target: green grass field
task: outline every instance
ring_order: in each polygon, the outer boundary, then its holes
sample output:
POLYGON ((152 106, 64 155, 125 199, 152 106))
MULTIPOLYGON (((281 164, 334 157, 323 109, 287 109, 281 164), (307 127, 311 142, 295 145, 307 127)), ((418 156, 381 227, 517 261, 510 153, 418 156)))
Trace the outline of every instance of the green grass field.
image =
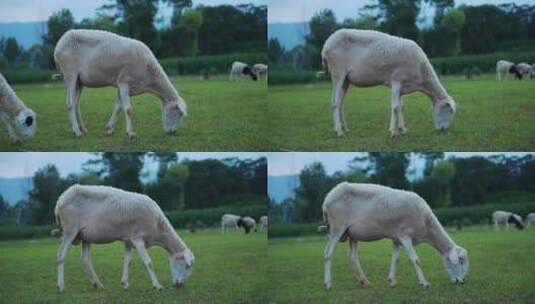
POLYGON ((390 90, 386 87, 361 88, 351 87, 345 101, 345 111, 350 132, 341 138, 335 135, 331 107, 331 82, 305 85, 292 85, 270 86, 268 97, 268 125, 271 150, 282 151, 381 151, 385 150, 404 151, 426 150, 439 151, 530 151, 535 149, 535 125, 532 120, 535 115, 535 80, 514 81, 510 80, 497 82, 494 75, 487 75, 464 81, 460 76, 444 76, 442 80, 448 92, 458 103, 458 111, 448 132, 441 134, 435 130, 432 120, 431 104, 427 97, 419 92, 404 97, 405 122, 408 129, 408 134, 391 140, 389 131, 390 115, 390 90))
POLYGON ((85 275, 80 259, 80 246, 72 246, 65 264, 65 275, 66 293, 60 294, 56 287, 56 267, 55 257, 60 240, 50 238, 20 241, 0 242, 0 303, 83 303, 259 303, 266 302, 268 292, 265 265, 267 250, 267 242, 266 233, 257 232, 246 235, 242 232, 231 233, 221 236, 217 230, 204 230, 192 235, 181 230, 179 233, 194 253, 196 259, 192 275, 183 287, 176 289, 171 287, 171 276, 166 252, 157 246, 149 249, 158 278, 164 287, 163 291, 153 291, 146 269, 135 252, 130 271, 130 286, 128 290, 122 290, 121 282, 123 245, 119 242, 105 245, 93 245, 91 252, 93 264, 104 286, 103 290, 94 289, 85 275))
POLYGON ((425 274, 431 285, 429 291, 420 287, 413 268, 405 254, 401 252, 397 275, 397 287, 389 287, 387 277, 390 265, 391 241, 387 240, 366 243, 362 242, 359 246, 360 264, 371 283, 369 287, 361 287, 353 275, 349 266, 347 257, 348 247, 347 243, 338 243, 333 260, 333 288, 327 291, 323 288, 323 252, 326 241, 326 236, 312 236, 299 239, 295 238, 277 238, 268 240, 268 273, 271 290, 277 291, 270 293, 270 300, 274 303, 533 303, 535 296, 535 266, 533 253, 535 249, 535 228, 520 231, 514 230, 494 233, 489 226, 468 228, 460 232, 450 232, 450 236, 460 245, 468 249, 470 264, 470 271, 465 285, 456 285, 450 282, 439 255, 432 247, 424 244, 416 247, 425 274))
POLYGON ((164 132, 162 123, 159 99, 149 92, 132 98, 133 110, 133 127, 138 139, 131 141, 126 135, 124 125, 124 115, 120 115, 113 135, 107 136, 105 126, 110 116, 117 94, 116 88, 85 88, 82 93, 81 102, 81 113, 90 134, 80 138, 75 138, 70 125, 66 103, 66 90, 62 81, 45 84, 19 85, 12 86, 19 97, 37 113, 37 131, 34 138, 16 144, 11 142, 3 124, 0 133, 0 145, 3 151, 15 150, 30 151, 158 151, 251 151, 262 150, 265 145, 265 118, 267 91, 267 81, 258 81, 230 82, 223 75, 208 81, 201 80, 197 77, 174 77, 172 80, 179 93, 185 100, 188 106, 188 116, 175 135, 169 135, 164 132))

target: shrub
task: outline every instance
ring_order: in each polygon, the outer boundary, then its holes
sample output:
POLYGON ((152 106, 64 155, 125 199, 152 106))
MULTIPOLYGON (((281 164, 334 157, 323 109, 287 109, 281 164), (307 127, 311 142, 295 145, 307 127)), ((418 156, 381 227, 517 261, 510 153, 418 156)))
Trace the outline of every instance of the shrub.
POLYGON ((245 215, 253 217, 256 221, 261 216, 266 214, 267 208, 265 204, 263 205, 236 206, 212 208, 208 209, 189 210, 166 212, 166 215, 171 223, 176 228, 189 228, 188 224, 192 225, 198 221, 202 223, 205 226, 216 226, 220 224, 222 215, 229 213, 239 215, 245 215))
POLYGON ((235 53, 232 54, 204 56, 181 58, 171 58, 160 60, 160 62, 165 71, 170 75, 198 75, 203 71, 210 71, 211 74, 225 74, 230 72, 231 64, 235 61, 239 61, 251 64, 267 62, 267 57, 265 53, 235 53))
POLYGON ((24 239, 31 238, 36 238, 50 236, 50 231, 56 227, 53 225, 41 226, 19 225, 21 226, 11 225, 7 225, 3 226, 0 226, 0 240, 24 239))
POLYGON ((14 69, 2 70, 2 73, 7 80, 11 84, 37 83, 39 83, 51 81, 52 74, 57 73, 51 70, 34 70, 25 68, 23 69, 14 69))
POLYGON ((315 72, 311 71, 300 70, 280 69, 273 69, 269 71, 268 83, 269 85, 290 84, 315 83, 319 80, 316 77, 315 72))

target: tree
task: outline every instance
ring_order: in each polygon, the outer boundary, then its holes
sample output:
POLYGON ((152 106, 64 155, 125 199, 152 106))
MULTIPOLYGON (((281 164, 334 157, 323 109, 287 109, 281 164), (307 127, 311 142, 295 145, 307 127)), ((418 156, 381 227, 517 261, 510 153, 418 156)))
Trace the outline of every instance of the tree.
POLYGON ((312 64, 312 69, 319 69, 321 61, 320 59, 320 53, 323 47, 325 40, 333 33, 338 29, 338 25, 334 14, 330 9, 325 9, 315 14, 311 19, 309 23, 310 33, 305 37, 306 45, 310 52, 309 56, 313 59, 312 64))
POLYGON ((116 152, 106 152, 99 154, 100 158, 95 160, 89 160, 84 165, 86 171, 91 172, 96 175, 102 180, 104 184, 119 188, 128 191, 138 192, 139 193, 143 191, 143 187, 140 180, 141 170, 143 169, 145 153, 133 152, 124 153, 116 152))
POLYGON ((63 34, 67 31, 75 27, 75 22, 72 13, 67 9, 62 9, 55 12, 48 18, 47 25, 48 31, 43 37, 43 44, 49 46, 54 47, 63 34))
POLYGON ((35 224, 47 224, 53 222, 54 218, 54 207, 61 193, 66 189, 66 185, 63 183, 58 170, 54 165, 47 165, 36 172, 33 177, 33 188, 29 193, 29 199, 32 221, 35 224))
POLYGON ((154 183, 147 185, 146 192, 150 197, 156 201, 163 210, 176 210, 183 209, 185 205, 185 183, 189 176, 189 170, 187 165, 174 163, 166 169, 164 175, 160 176, 154 183))
MULTIPOLYGON (((409 159, 409 153, 387 152, 370 152, 367 159, 368 165, 362 169, 362 170, 368 174, 373 182, 398 189, 410 189, 410 184, 406 177, 406 172, 410 162, 409 159)), ((360 157, 357 157, 351 162, 355 164, 364 160, 360 157)))
POLYGON ((299 175, 300 184, 296 191, 296 197, 295 201, 300 220, 306 222, 318 221, 322 219, 322 214, 321 207, 325 196, 330 189, 334 186, 332 180, 330 179, 321 163, 312 163, 304 168, 299 175))
POLYGON ((182 14, 179 19, 177 27, 180 34, 181 40, 182 49, 180 55, 187 56, 194 56, 198 54, 199 50, 199 30, 204 22, 202 13, 196 10, 189 10, 182 14))
POLYGON ((0 194, 0 217, 3 217, 7 215, 9 209, 9 205, 0 194))
POLYGON ((5 44, 3 52, 4 57, 7 59, 8 63, 12 64, 16 61, 22 50, 17 41, 15 37, 10 37, 5 40, 5 44))
POLYGON ((284 49, 280 43, 277 38, 270 38, 268 44, 268 56, 269 64, 272 65, 277 65, 284 54, 285 50, 284 49))

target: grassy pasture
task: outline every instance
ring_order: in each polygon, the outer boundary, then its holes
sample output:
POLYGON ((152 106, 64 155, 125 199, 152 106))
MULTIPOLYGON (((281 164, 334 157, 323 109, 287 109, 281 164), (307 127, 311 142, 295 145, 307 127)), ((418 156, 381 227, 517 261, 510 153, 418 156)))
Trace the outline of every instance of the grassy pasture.
POLYGON ((70 125, 66 103, 66 90, 62 82, 13 86, 18 96, 37 113, 37 131, 34 138, 18 143, 12 143, 3 125, 0 134, 0 146, 3 151, 156 151, 259 151, 265 146, 265 117, 267 93, 267 81, 257 81, 230 82, 222 75, 206 82, 197 77, 172 77, 173 83, 188 105, 188 116, 175 135, 168 135, 163 130, 159 99, 149 92, 132 98, 133 110, 133 128, 137 135, 137 140, 129 140, 125 133, 124 115, 120 115, 113 135, 106 135, 105 126, 110 116, 118 91, 113 87, 103 88, 84 88, 81 97, 81 113, 89 133, 81 138, 75 138, 70 125))
POLYGON ((222 235, 216 230, 205 230, 194 234, 189 234, 184 231, 178 232, 194 253, 196 259, 192 275, 183 287, 176 289, 171 287, 171 276, 166 252, 157 246, 149 249, 158 278, 164 287, 163 291, 153 291, 146 269, 135 251, 130 270, 130 286, 128 290, 123 290, 120 281, 122 269, 123 244, 118 242, 105 245, 93 245, 91 252, 93 264, 104 286, 104 290, 96 290, 90 285, 79 258, 81 246, 73 246, 69 252, 65 265, 65 277, 66 291, 63 295, 57 292, 55 258, 59 243, 58 239, 49 238, 33 240, 9 241, 0 242, 0 303, 169 303, 259 303, 266 302, 267 294, 267 278, 264 274, 267 255, 267 242, 266 233, 257 232, 246 235, 241 231, 222 235))
POLYGON ((271 290, 277 291, 270 293, 270 300, 274 303, 532 303, 535 295, 535 266, 532 252, 535 248, 535 228, 519 231, 515 230, 494 232, 488 225, 464 229, 459 232, 451 231, 450 235, 457 243, 469 251, 470 271, 465 285, 456 285, 450 282, 439 255, 431 246, 423 245, 415 247, 425 274, 431 285, 430 290, 425 290, 419 286, 414 270, 405 253, 401 252, 397 273, 397 287, 388 286, 387 277, 390 265, 391 241, 386 240, 359 244, 359 254, 361 265, 372 285, 366 287, 361 287, 351 272, 347 257, 348 247, 347 243, 338 243, 333 259, 333 288, 325 292, 323 285, 323 252, 326 242, 326 237, 317 235, 303 238, 270 238, 268 242, 268 262, 267 269, 271 290))
POLYGON ((436 131, 433 124, 431 104, 427 97, 419 92, 404 97, 404 115, 408 133, 398 138, 391 139, 389 134, 390 112, 390 89, 382 86, 367 88, 351 87, 345 100, 346 120, 351 131, 339 138, 334 131, 331 107, 331 82, 301 85, 278 85, 269 87, 268 102, 268 122, 270 150, 281 151, 419 151, 529 151, 535 150, 535 125, 532 120, 535 115, 535 80, 514 81, 510 78, 499 83, 491 74, 464 81, 461 76, 446 76, 441 79, 448 92, 457 102, 458 110, 448 132, 442 133, 436 131))

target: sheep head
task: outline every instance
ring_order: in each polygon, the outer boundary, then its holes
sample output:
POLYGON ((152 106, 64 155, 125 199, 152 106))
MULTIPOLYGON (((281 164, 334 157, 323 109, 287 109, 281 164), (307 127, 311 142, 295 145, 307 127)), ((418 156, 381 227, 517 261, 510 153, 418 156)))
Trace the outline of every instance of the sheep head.
POLYGON ((15 119, 15 124, 18 129, 23 136, 28 138, 33 136, 35 132, 36 120, 36 116, 34 112, 30 109, 25 109, 21 111, 18 114, 15 119))
POLYGON ((173 286, 177 287, 183 285, 188 278, 191 274, 193 270, 194 258, 195 260, 193 253, 189 249, 185 249, 184 251, 169 255, 170 266, 173 284, 173 286))
POLYGON ((162 105, 162 118, 164 127, 164 131, 171 134, 176 132, 177 127, 178 123, 182 121, 187 115, 187 105, 181 97, 177 96, 177 99, 175 100, 164 101, 162 105))
POLYGON ((456 102, 449 96, 446 98, 438 101, 434 103, 433 110, 433 117, 435 125, 438 130, 446 130, 449 126, 453 118, 456 111, 456 102))
POLYGON ((443 255, 443 259, 444 265, 452 282, 455 283, 464 283, 464 282, 469 270, 469 264, 468 255, 467 251, 463 248, 459 246, 454 246, 450 251, 443 255))

